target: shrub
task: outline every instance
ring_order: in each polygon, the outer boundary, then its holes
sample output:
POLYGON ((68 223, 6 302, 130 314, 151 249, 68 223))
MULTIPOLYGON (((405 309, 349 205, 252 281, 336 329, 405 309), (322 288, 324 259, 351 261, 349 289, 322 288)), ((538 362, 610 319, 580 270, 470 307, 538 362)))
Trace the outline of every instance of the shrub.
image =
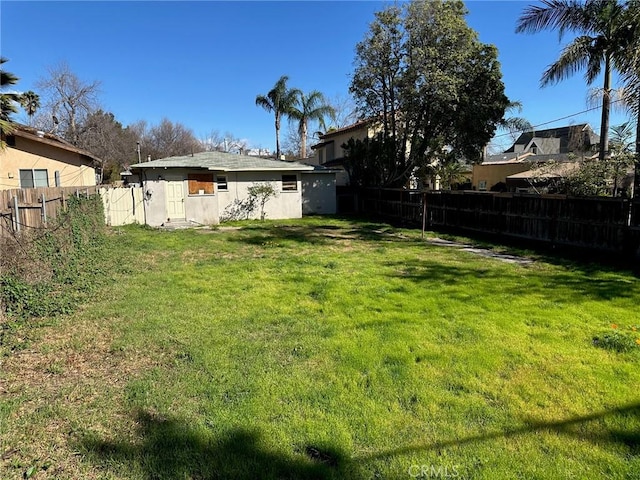
POLYGON ((65 210, 45 228, 22 232, 12 237, 0 239, 3 254, 0 260, 0 310, 10 316, 22 318, 48 316, 70 312, 83 292, 90 291, 99 280, 104 257, 105 231, 102 201, 98 195, 87 197, 72 197, 68 199, 65 210))
POLYGON ((624 352, 628 352, 640 347, 640 332, 638 326, 633 325, 627 328, 621 328, 616 324, 612 324, 611 329, 593 338, 593 344, 597 347, 621 353, 624 352))

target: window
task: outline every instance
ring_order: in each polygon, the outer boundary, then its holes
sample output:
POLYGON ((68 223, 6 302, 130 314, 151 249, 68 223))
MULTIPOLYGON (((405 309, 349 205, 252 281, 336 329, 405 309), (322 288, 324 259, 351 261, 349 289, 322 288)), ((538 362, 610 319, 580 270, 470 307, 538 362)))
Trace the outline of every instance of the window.
POLYGON ((478 190, 482 191, 486 191, 487 189, 487 182, 486 180, 482 180, 478 182, 478 190))
POLYGON ((49 187, 48 177, 48 173, 46 169, 34 169, 32 170, 19 170, 20 180, 20 184, 21 188, 49 187))
POLYGON ((222 191, 226 191, 228 190, 227 177, 226 175, 218 175, 217 178, 217 184, 218 190, 222 191))
POLYGON ((214 194, 214 189, 213 174, 188 174, 188 183, 189 195, 209 195, 214 194))
MULTIPOLYGON (((61 185, 60 171, 55 171, 54 173, 55 185, 56 187, 60 187, 61 185)), ((98 183, 100 182, 95 182, 98 183)))
POLYGON ((282 175, 282 190, 285 191, 297 191, 297 175, 293 174, 294 175, 282 175))

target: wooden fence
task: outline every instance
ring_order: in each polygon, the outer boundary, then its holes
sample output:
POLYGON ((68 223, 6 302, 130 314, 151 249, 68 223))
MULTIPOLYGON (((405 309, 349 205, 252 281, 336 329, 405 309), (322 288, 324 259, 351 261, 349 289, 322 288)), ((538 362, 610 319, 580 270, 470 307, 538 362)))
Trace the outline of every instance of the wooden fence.
POLYGON ((144 210, 142 188, 122 188, 98 186, 88 187, 58 187, 4 190, 0 191, 0 236, 12 235, 20 231, 43 228, 64 208, 69 197, 74 196, 101 195, 104 207, 106 224, 116 226, 135 222, 144 223, 144 210))
POLYGON ((629 199, 599 197, 591 198, 581 198, 558 195, 539 195, 459 191, 423 192, 415 190, 385 189, 365 189, 358 192, 358 209, 361 213, 379 216, 419 225, 424 221, 427 226, 456 229, 575 247, 619 253, 631 252, 635 255, 640 245, 640 199, 632 203, 629 199))

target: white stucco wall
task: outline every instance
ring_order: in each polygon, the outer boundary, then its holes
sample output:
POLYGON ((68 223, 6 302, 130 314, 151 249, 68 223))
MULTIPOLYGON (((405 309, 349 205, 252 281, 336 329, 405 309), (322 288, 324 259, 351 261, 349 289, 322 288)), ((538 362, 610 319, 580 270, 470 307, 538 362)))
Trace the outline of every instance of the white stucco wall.
MULTIPOLYGON (((277 192, 276 196, 269 199, 265 205, 266 219, 302 218, 302 192, 301 173, 292 171, 254 172, 210 172, 212 176, 226 174, 228 189, 220 191, 215 183, 213 195, 189 195, 188 178, 188 173, 210 173, 204 170, 170 169, 147 169, 142 177, 144 182, 143 190, 146 194, 147 224, 151 226, 159 226, 171 220, 167 208, 167 190, 168 182, 182 182, 184 197, 185 220, 192 221, 205 225, 217 224, 236 199, 241 201, 248 198, 248 190, 251 186, 259 183, 270 182, 277 192), (282 191, 282 175, 297 175, 297 189, 293 191, 282 191)), ((248 218, 261 218, 259 206, 248 218)))
POLYGON ((164 180, 158 180, 157 175, 149 176, 154 179, 147 178, 147 180, 143 182, 143 194, 146 212, 146 223, 151 226, 159 226, 165 222, 167 218, 166 213, 166 200, 165 195, 164 180))
MULTIPOLYGON (((272 172, 231 172, 227 174, 228 192, 219 192, 219 213, 222 217, 230 207, 235 199, 242 200, 248 198, 248 189, 253 185, 268 182, 272 184, 277 192, 276 196, 269 199, 265 205, 266 219, 302 218, 302 192, 300 172, 282 171, 274 171, 272 172), (297 175, 297 191, 282 191, 282 175, 297 175)), ((260 218, 260 207, 251 214, 250 218, 260 218)))
POLYGON ((332 172, 330 173, 302 173, 302 211, 304 215, 315 214, 336 214, 336 174, 332 172))

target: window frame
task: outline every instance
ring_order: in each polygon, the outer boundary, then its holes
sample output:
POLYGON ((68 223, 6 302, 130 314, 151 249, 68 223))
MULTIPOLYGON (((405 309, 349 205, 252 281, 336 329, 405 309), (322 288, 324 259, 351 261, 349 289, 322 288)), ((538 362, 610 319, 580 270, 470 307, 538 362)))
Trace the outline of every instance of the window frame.
POLYGON ((20 188, 49 188, 49 178, 47 169, 19 169, 20 188), (46 185, 36 185, 36 172, 44 172, 46 181, 46 185), (23 185, 23 173, 28 173, 30 174, 31 186, 27 186, 23 185))
POLYGON ((228 177, 225 173, 225 175, 216 175, 216 186, 219 192, 220 191, 228 191, 228 177), (225 179, 222 183, 221 179, 225 179), (221 185, 223 184, 224 186, 221 185))
POLYGON ((282 184, 282 192, 298 192, 298 175, 294 173, 295 174, 282 174, 281 180, 282 184), (291 188, 293 182, 295 185, 291 188), (289 177, 286 181, 285 177, 289 177), (291 179, 295 179, 295 183, 293 180, 291 179))

